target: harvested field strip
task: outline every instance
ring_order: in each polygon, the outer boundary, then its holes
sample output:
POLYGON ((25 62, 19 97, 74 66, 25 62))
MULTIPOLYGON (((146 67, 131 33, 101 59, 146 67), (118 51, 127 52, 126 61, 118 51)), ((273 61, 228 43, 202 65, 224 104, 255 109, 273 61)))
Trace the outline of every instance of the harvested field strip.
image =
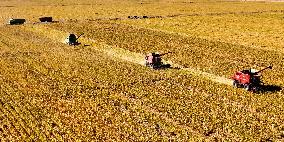
POLYGON ((153 51, 166 52, 170 51, 174 53, 164 57, 168 59, 187 68, 192 68, 221 76, 229 77, 237 70, 253 67, 257 69, 269 65, 274 65, 274 71, 266 71, 264 81, 274 84, 284 85, 282 78, 284 78, 283 58, 284 54, 278 52, 262 50, 239 45, 205 40, 189 36, 187 37, 176 34, 173 34, 141 28, 137 28, 130 26, 109 22, 100 22, 82 23, 72 23, 45 25, 53 29, 67 31, 72 31, 76 33, 84 32, 86 37, 96 40, 99 43, 104 43, 113 46, 117 46, 133 52, 145 54, 153 51))

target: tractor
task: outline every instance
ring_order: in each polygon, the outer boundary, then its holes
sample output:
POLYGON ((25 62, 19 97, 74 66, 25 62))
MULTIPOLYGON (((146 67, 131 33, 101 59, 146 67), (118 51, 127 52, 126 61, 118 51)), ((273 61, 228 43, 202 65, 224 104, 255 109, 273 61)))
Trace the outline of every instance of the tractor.
POLYGON ((83 33, 77 37, 76 36, 75 34, 71 34, 65 39, 65 43, 70 45, 77 46, 75 45, 79 45, 82 44, 78 42, 78 40, 83 34, 83 33))
POLYGON ((269 66, 265 68, 259 71, 258 71, 254 69, 244 70, 236 72, 231 78, 233 79, 233 86, 238 88, 239 87, 243 87, 245 90, 250 91, 256 92, 259 91, 260 88, 262 83, 261 80, 261 72, 267 69, 272 69, 272 66, 269 66))
POLYGON ((145 65, 148 67, 150 67, 154 69, 169 68, 170 66, 170 64, 164 64, 162 61, 161 55, 162 56, 163 56, 167 54, 172 53, 170 52, 162 54, 157 53, 153 52, 154 53, 151 53, 147 55, 146 54, 145 61, 146 61, 145 65))

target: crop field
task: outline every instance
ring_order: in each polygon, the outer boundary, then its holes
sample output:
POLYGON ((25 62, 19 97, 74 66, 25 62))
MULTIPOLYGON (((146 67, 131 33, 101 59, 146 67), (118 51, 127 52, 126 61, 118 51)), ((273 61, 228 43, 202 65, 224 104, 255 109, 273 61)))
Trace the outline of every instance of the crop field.
POLYGON ((25 0, 21 1, 11 0, 2 0, 0 6, 0 142, 9 141, 195 141, 284 141, 284 92, 282 88, 284 84, 284 37, 283 33, 284 15, 284 3, 276 2, 202 1, 172 0, 147 0, 143 1, 129 0, 118 1, 112 0, 103 1, 91 0, 57 0, 25 0), (263 92, 253 93, 240 88, 234 88, 230 79, 234 72, 243 69, 255 68, 259 70, 269 65, 273 65, 273 69, 265 71, 262 78, 264 85, 263 92), (164 62, 172 64, 173 68, 158 70, 151 69, 144 66, 144 56, 154 51, 162 53, 173 52, 163 57, 164 62), (69 46, 63 42, 69 33, 84 34, 79 40, 82 44, 78 46, 69 46), (27 23, 20 25, 6 25, 7 19, 12 18, 27 18, 27 23), (39 23, 38 18, 42 16, 52 16, 56 22, 50 23, 39 23), (127 16, 139 16, 131 19, 127 16))
POLYGON ((132 25, 142 26, 146 28, 151 28, 171 32, 189 35, 206 39, 213 41, 220 41, 230 43, 238 44, 247 46, 252 47, 269 50, 283 51, 284 44, 283 31, 282 25, 284 24, 283 18, 284 16, 283 12, 280 11, 270 12, 246 13, 229 14, 219 15, 209 15, 182 17, 176 18, 158 19, 136 20, 127 20, 122 22, 132 25))

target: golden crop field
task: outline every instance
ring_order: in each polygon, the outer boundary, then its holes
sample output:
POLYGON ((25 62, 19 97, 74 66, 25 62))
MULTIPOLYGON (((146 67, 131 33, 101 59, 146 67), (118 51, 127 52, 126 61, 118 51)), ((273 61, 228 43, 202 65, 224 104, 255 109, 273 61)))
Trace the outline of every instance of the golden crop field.
POLYGON ((93 0, 63 0, 59 1, 37 0, 2 0, 0 4, 0 59, 0 142, 5 141, 194 141, 284 141, 284 99, 283 95, 284 77, 284 46, 283 39, 284 3, 272 2, 204 1, 174 0, 147 0, 143 1, 129 0, 118 1, 114 0, 101 1, 93 0), (264 90, 259 93, 253 93, 240 88, 234 88, 230 79, 234 72, 247 68, 253 68, 260 69, 272 64, 274 69, 263 72, 262 80, 265 84, 264 90), (173 52, 163 57, 164 61, 175 67, 163 70, 155 70, 144 66, 144 55, 156 51, 162 53, 173 52), (78 46, 69 46, 63 42, 69 33, 84 34, 79 40, 82 44, 78 46), (20 25, 6 25, 7 19, 14 18, 27 18, 27 23, 20 25), (53 16, 55 23, 38 23, 38 18, 42 16, 53 16), (144 18, 129 19, 128 16, 148 16, 144 18))

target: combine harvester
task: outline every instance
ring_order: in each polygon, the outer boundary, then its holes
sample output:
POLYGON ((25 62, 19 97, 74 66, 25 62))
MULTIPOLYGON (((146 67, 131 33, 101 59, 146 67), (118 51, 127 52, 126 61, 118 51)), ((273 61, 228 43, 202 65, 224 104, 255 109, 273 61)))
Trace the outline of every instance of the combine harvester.
POLYGON ((233 79, 233 86, 238 87, 242 87, 246 89, 244 90, 256 92, 260 90, 262 85, 261 79, 261 72, 267 69, 272 69, 272 66, 269 66, 265 68, 259 71, 258 71, 254 69, 238 71, 230 78, 233 79))
POLYGON ((75 34, 69 34, 69 36, 65 39, 65 43, 71 46, 71 45, 75 46, 78 45, 82 44, 78 42, 78 39, 85 33, 81 33, 83 34, 80 34, 77 38, 75 34))
POLYGON ((164 64, 162 61, 161 55, 162 56, 163 56, 167 54, 172 53, 170 52, 162 54, 156 53, 152 52, 154 53, 151 53, 147 55, 146 54, 145 61, 146 61, 145 65, 148 67, 150 67, 154 69, 159 69, 170 68, 171 65, 169 64, 164 64))

